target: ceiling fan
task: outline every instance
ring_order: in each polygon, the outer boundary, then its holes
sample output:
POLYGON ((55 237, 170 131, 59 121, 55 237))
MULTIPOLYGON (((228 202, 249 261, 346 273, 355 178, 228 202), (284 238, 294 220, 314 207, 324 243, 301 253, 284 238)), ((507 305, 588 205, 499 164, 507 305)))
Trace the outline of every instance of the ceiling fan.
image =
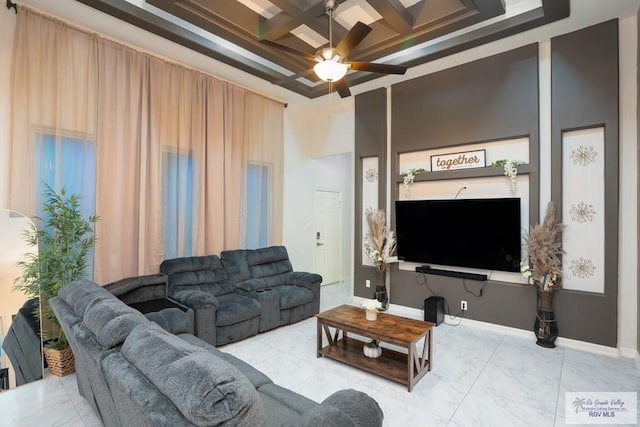
POLYGON ((368 34, 373 29, 369 26, 358 21, 348 32, 335 48, 333 45, 332 29, 333 13, 338 5, 338 0, 324 0, 324 9, 329 15, 329 45, 319 50, 312 56, 292 48, 266 39, 260 41, 270 46, 307 59, 316 62, 314 66, 304 71, 274 82, 274 84, 279 84, 315 73, 320 79, 333 85, 342 99, 351 95, 349 88, 344 77, 349 70, 362 71, 389 74, 405 74, 407 67, 403 66, 368 62, 346 61, 347 57, 351 52, 368 34))

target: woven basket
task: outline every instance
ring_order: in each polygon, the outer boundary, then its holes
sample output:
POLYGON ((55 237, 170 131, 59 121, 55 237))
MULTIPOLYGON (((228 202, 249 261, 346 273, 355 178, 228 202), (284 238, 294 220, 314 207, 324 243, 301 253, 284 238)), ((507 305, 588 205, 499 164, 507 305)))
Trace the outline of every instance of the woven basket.
POLYGON ((50 370, 51 374, 58 376, 65 376, 75 372, 75 359, 71 348, 67 347, 61 350, 44 347, 44 355, 50 370))

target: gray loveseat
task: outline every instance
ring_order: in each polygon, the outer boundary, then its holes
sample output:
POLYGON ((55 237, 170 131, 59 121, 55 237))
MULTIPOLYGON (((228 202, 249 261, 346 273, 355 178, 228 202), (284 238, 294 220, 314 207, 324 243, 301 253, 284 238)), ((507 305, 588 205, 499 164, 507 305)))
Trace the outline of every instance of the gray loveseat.
POLYGON ((194 325, 195 335, 213 345, 218 346, 243 339, 258 334, 261 306, 258 300, 244 296, 235 291, 226 272, 223 267, 218 256, 210 255, 169 259, 162 262, 160 270, 167 278, 167 291, 169 297, 192 309, 194 313, 194 325))
POLYGON ((321 276, 312 273, 294 272, 285 246, 275 246, 252 250, 235 250, 222 252, 220 259, 217 255, 186 257, 163 260, 159 270, 166 278, 168 297, 193 310, 195 335, 213 345, 218 346, 237 341, 280 326, 296 322, 313 316, 319 312, 321 276))
POLYGON ((57 297, 49 301, 69 340, 76 357, 76 372, 80 394, 89 402, 106 426, 273 426, 382 426, 383 415, 377 403, 366 394, 353 390, 338 391, 319 404, 275 384, 265 375, 236 357, 221 351, 188 333, 190 326, 189 315, 178 308, 169 308, 153 315, 164 325, 165 330, 93 282, 79 281, 64 286, 57 297))
POLYGON ((237 292, 257 300, 261 302, 260 325, 260 333, 282 325, 294 323, 313 316, 319 312, 321 275, 311 273, 294 271, 285 246, 272 246, 264 248, 249 250, 236 250, 222 251, 221 256, 222 264, 237 292))

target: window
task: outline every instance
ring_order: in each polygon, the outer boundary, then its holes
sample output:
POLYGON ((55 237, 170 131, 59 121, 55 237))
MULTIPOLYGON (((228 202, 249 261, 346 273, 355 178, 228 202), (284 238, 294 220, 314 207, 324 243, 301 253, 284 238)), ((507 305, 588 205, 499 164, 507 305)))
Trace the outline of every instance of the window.
POLYGON ((172 151, 162 151, 162 179, 163 209, 162 214, 163 250, 165 259, 180 257, 192 256, 194 252, 194 237, 196 233, 197 222, 193 217, 194 212, 197 212, 197 190, 195 183, 193 157, 190 153, 179 153, 172 151))
MULTIPOLYGON (((58 192, 64 187, 68 195, 76 194, 80 196, 81 213, 83 217, 88 218, 95 214, 95 182, 96 176, 95 145, 93 140, 85 139, 78 137, 47 134, 36 134, 35 151, 35 180, 36 214, 44 219, 42 210, 44 189, 48 186, 58 192)), ((93 249, 89 256, 87 274, 89 278, 93 278, 93 249)))
POLYGON ((248 164, 247 173, 247 191, 245 208, 246 224, 246 228, 244 231, 244 237, 245 247, 249 249, 264 247, 269 245, 269 209, 270 205, 269 201, 270 195, 269 189, 270 177, 270 166, 257 164, 248 164))

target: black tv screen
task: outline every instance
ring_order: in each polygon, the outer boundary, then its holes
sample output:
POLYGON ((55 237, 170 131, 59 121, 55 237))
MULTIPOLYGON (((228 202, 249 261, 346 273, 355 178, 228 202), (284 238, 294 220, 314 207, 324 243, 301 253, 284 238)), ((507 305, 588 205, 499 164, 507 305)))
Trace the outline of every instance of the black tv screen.
POLYGON ((397 253, 399 260, 421 263, 515 272, 520 272, 521 246, 521 219, 519 198, 502 198, 496 199, 413 200, 396 201, 396 219, 397 253))

